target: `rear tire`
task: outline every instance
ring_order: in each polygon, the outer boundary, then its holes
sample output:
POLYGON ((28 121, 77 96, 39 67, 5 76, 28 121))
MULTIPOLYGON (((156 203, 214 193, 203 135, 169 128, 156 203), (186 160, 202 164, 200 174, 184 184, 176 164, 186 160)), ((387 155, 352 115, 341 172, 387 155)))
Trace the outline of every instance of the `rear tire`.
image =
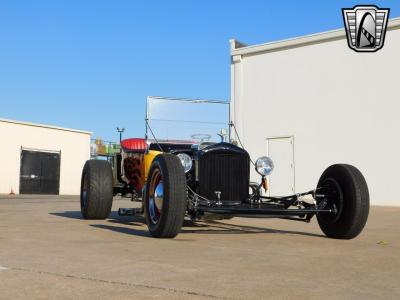
POLYGON ((355 166, 344 164, 337 164, 329 167, 324 171, 318 183, 318 194, 323 194, 327 196, 327 204, 326 208, 336 209, 338 213, 321 213, 317 214, 317 218, 320 228, 328 237, 340 239, 352 239, 361 233, 367 221, 369 212, 369 193, 367 184, 361 172, 355 166))
POLYGON ((112 183, 113 181, 111 165, 107 161, 97 160, 88 160, 85 164, 83 169, 81 181, 81 193, 80 195, 81 211, 83 218, 88 219, 105 219, 110 215, 113 198, 113 187, 112 183))
POLYGON ((186 177, 181 163, 178 157, 172 154, 159 154, 154 160, 149 171, 146 184, 146 196, 144 201, 146 222, 151 235, 158 238, 174 238, 180 231, 183 223, 187 205, 186 177))

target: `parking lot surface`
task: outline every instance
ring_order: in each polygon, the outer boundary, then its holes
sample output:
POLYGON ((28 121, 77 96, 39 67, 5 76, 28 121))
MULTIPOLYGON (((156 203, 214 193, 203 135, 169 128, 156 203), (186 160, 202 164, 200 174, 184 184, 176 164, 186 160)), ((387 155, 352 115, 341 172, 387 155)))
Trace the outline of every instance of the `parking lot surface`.
MULTIPOLYGON (((141 217, 120 217, 113 212, 108 220, 82 220, 80 214, 78 197, 46 196, 4 196, 0 197, 0 299, 224 299, 400 299, 400 208, 386 207, 372 207, 369 220, 363 233, 355 240, 336 240, 325 238, 314 219, 310 224, 273 219, 255 219, 235 218, 231 220, 200 222, 195 225, 186 222, 179 237, 169 240, 151 238, 141 217)), ((120 207, 130 207, 132 203, 125 199, 115 199, 113 207, 114 211, 120 207)))

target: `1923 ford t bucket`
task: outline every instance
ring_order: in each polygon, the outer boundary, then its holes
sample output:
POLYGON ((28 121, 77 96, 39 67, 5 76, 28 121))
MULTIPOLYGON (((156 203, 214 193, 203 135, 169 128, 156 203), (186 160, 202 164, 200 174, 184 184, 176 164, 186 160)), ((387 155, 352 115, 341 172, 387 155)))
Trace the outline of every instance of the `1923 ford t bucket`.
POLYGON ((227 108, 226 102, 149 97, 147 102, 146 135, 144 139, 126 139, 121 142, 121 152, 114 155, 108 160, 88 160, 83 169, 81 185, 81 212, 85 219, 106 219, 111 211, 113 198, 116 194, 131 195, 132 200, 141 202, 141 208, 119 208, 119 215, 130 215, 143 214, 150 232, 153 237, 172 238, 179 233, 185 217, 194 221, 209 217, 229 218, 237 216, 244 217, 274 217, 309 222, 315 215, 322 230, 329 238, 350 239, 356 237, 363 229, 368 217, 369 209, 369 196, 367 184, 362 174, 356 167, 346 164, 334 164, 327 168, 320 177, 315 189, 302 193, 285 196, 270 196, 265 193, 268 189, 267 178, 274 169, 272 160, 266 156, 260 157, 253 163, 248 152, 244 149, 233 123, 221 119, 220 107, 227 108), (258 183, 250 182, 250 170, 252 166, 261 177, 258 183), (199 120, 204 117, 215 118, 215 122, 204 122, 199 120), (177 106, 196 110, 189 113, 182 112, 177 106), (148 133, 153 137, 148 139, 148 133), (217 135, 222 126, 223 130, 217 135))

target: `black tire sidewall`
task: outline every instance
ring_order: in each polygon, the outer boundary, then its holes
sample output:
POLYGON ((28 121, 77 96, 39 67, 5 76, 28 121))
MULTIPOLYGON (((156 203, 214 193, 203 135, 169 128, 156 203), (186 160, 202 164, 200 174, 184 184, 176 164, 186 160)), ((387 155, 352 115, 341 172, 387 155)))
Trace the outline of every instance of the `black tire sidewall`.
POLYGON ((80 198, 81 210, 82 216, 86 219, 104 219, 108 217, 111 211, 113 199, 113 179, 111 166, 109 162, 100 160, 88 160, 85 164, 82 172, 80 198), (83 203, 83 188, 85 179, 87 182, 87 188, 86 203, 83 203))
POLYGON ((368 217, 369 211, 369 197, 368 188, 365 179, 359 170, 353 166, 344 164, 336 164, 327 168, 322 175, 318 183, 319 188, 326 179, 332 179, 339 184, 343 197, 343 207, 339 208, 340 214, 335 222, 326 222, 323 213, 317 215, 317 219, 322 231, 329 237, 346 239, 353 238, 359 234, 364 227, 368 217))
POLYGON ((172 154, 159 154, 153 161, 151 167, 147 176, 146 189, 144 204, 145 219, 150 232, 155 237, 165 237, 169 238, 174 237, 178 234, 183 223, 184 217, 186 210, 186 179, 184 171, 179 159, 179 158, 172 154), (155 224, 151 221, 148 208, 148 204, 150 193, 151 180, 154 173, 158 169, 162 176, 164 197, 159 221, 155 224))

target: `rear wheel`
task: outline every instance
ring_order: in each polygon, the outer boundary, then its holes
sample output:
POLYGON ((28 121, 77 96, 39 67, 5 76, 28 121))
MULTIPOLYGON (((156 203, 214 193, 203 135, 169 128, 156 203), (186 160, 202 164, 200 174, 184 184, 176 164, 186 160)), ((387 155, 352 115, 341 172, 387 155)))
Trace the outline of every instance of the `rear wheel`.
POLYGON ((177 156, 170 154, 160 154, 155 158, 149 171, 146 186, 145 209, 145 216, 147 225, 152 236, 160 238, 173 238, 178 234, 182 226, 186 210, 186 177, 181 162, 177 156))
POLYGON ((88 160, 84 166, 82 174, 80 199, 82 216, 86 219, 104 219, 108 217, 111 211, 113 196, 112 173, 111 165, 107 161, 97 160, 88 160))
POLYGON ((333 209, 334 213, 318 213, 317 218, 318 222, 321 229, 328 237, 342 239, 350 239, 355 237, 361 232, 365 225, 369 214, 369 193, 367 184, 362 174, 356 167, 345 164, 338 164, 330 166, 326 169, 320 178, 316 193, 326 195, 323 201, 327 201, 325 208, 333 209))

